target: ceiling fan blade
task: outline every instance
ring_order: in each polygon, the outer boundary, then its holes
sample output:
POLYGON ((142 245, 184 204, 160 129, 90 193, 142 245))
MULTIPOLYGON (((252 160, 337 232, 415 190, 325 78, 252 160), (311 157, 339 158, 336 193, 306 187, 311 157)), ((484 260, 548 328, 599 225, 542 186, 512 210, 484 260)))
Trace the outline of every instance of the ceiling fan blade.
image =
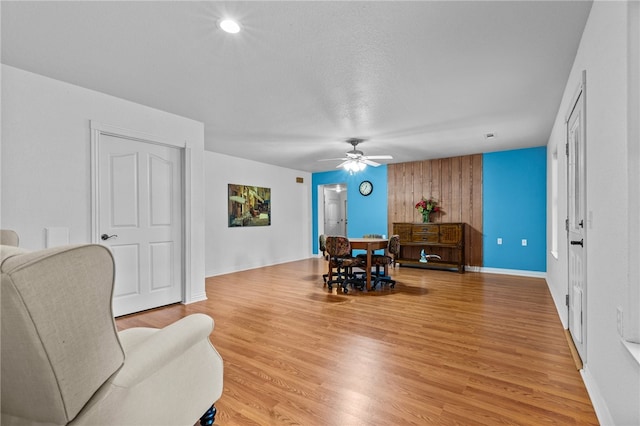
POLYGON ((381 166, 380 165, 380 163, 375 162, 368 159, 362 159, 361 161, 368 165, 375 167, 381 166))
POLYGON ((349 160, 349 158, 329 158, 325 159, 320 159, 316 161, 336 161, 340 160, 344 161, 345 160, 349 160))
POLYGON ((352 159, 346 159, 348 160, 344 161, 338 165, 337 164, 336 168, 340 168, 344 166, 346 164, 352 161, 352 159))
POLYGON ((365 156, 362 158, 367 159, 376 159, 380 160, 385 159, 392 159, 394 158, 390 155, 375 155, 371 156, 365 156))

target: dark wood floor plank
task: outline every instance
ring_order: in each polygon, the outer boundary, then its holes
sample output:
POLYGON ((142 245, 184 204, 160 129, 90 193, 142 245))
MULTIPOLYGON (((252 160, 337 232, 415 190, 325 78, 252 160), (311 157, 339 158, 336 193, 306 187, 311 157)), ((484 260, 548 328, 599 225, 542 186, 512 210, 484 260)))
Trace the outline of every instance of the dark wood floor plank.
POLYGON ((224 394, 216 404, 218 425, 461 425, 519 424, 598 425, 594 411, 579 373, 576 369, 555 307, 543 279, 468 272, 464 274, 450 272, 397 267, 390 272, 398 282, 394 290, 386 286, 369 293, 352 290, 346 295, 334 289, 330 294, 320 278, 327 265, 322 259, 311 259, 209 278, 206 284, 208 300, 188 305, 174 305, 116 319, 119 330, 135 326, 162 327, 196 311, 213 316, 216 326, 210 338, 225 361, 224 394))

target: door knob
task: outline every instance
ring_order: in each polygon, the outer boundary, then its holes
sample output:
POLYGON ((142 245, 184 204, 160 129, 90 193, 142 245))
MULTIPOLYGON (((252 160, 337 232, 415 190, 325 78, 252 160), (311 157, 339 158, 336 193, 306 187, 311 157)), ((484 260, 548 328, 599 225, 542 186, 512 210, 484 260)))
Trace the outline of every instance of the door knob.
POLYGON ((117 236, 116 234, 112 235, 102 234, 101 237, 102 240, 105 241, 111 238, 117 238, 117 236))
POLYGON ((582 239, 578 241, 577 240, 573 240, 569 243, 572 245, 581 245, 579 246, 583 247, 583 239, 582 239))

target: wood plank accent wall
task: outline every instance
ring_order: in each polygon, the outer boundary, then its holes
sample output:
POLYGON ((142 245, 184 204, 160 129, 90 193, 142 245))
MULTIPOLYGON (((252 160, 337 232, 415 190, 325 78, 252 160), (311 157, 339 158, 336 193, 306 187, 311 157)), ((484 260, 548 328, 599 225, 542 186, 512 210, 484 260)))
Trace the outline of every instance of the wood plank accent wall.
POLYGON ((423 197, 437 199, 442 212, 430 215, 433 222, 463 222, 467 224, 465 231, 466 263, 471 266, 483 266, 482 235, 482 154, 475 155, 393 164, 387 165, 388 179, 388 235, 392 235, 393 222, 421 222, 421 216, 414 206, 423 197))

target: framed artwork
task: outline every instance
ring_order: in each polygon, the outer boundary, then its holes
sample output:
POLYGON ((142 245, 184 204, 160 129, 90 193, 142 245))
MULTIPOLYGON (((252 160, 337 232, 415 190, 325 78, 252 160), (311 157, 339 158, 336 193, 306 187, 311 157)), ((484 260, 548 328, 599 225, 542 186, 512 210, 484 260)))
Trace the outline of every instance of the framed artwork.
POLYGON ((228 184, 228 227, 235 227, 260 226, 269 226, 271 222, 271 192, 270 188, 232 184, 228 184))

